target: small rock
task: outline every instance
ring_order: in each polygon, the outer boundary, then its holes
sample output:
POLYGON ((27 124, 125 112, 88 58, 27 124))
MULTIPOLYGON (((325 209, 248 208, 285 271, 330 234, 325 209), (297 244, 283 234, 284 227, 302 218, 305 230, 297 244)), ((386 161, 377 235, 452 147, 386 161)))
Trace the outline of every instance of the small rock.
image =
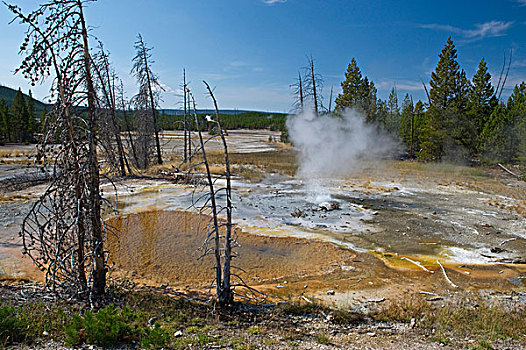
POLYGON ((333 290, 328 290, 327 293, 327 295, 335 295, 335 291, 333 290))
POLYGON ((352 266, 345 266, 345 265, 340 268, 344 271, 352 271, 356 270, 356 268, 352 266))
POLYGON ((375 337, 376 335, 376 333, 374 332, 367 332, 366 334, 371 337, 375 337))
POLYGON ((181 337, 183 334, 183 332, 179 330, 174 333, 174 337, 181 337))
POLYGON ((411 318, 410 323, 410 327, 413 328, 414 328, 416 324, 416 320, 415 318, 411 318))
POLYGON ((275 287, 280 288, 284 288, 284 286, 280 284, 279 284, 275 287))
POLYGON ((44 336, 48 336, 50 334, 46 331, 43 331, 42 335, 44 336))
POLYGON ((148 323, 147 323, 149 327, 153 327, 155 323, 155 322, 158 318, 155 316, 153 317, 151 317, 148 321, 148 323))

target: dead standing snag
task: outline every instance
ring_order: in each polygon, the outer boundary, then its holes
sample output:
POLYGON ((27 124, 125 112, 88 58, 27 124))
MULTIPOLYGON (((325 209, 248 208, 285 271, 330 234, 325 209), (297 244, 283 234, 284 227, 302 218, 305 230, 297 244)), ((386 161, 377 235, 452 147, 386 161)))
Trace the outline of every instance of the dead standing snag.
MULTIPOLYGON (((139 85, 139 93, 135 98, 145 112, 149 113, 151 118, 148 122, 152 123, 153 130, 155 137, 155 144, 157 160, 158 165, 163 163, 161 154, 161 150, 159 138, 159 131, 157 123, 157 114, 156 109, 159 99, 158 94, 153 91, 157 89, 163 90, 159 82, 158 76, 153 73, 150 66, 152 62, 150 52, 152 48, 146 46, 141 35, 139 33, 135 45, 136 55, 133 59, 133 63, 132 73, 136 78, 139 85)), ((146 120, 146 117, 142 117, 146 120)))
POLYGON ((228 149, 225 130, 221 127, 219 111, 213 93, 208 84, 204 82, 213 101, 216 113, 215 120, 211 120, 216 126, 218 132, 207 139, 203 138, 202 127, 202 119, 197 114, 195 100, 188 88, 187 93, 193 106, 193 114, 199 143, 194 149, 194 154, 188 158, 195 161, 201 159, 202 161, 190 165, 190 173, 198 167, 203 166, 205 170, 203 181, 195 183, 205 187, 204 193, 195 188, 194 194, 193 207, 199 211, 200 215, 207 215, 210 219, 204 224, 206 237, 200 249, 202 258, 212 256, 215 261, 214 268, 215 273, 214 284, 219 305, 223 307, 233 306, 235 294, 241 298, 253 300, 260 299, 261 293, 246 285, 240 275, 231 272, 237 267, 232 265, 232 260, 236 255, 232 249, 239 246, 236 240, 236 233, 232 223, 232 212, 233 208, 232 199, 230 165, 228 155, 228 149), (224 159, 224 172, 219 175, 212 174, 211 168, 205 147, 208 141, 219 139, 223 147, 224 159), (237 287, 245 291, 245 293, 240 292, 237 287), (224 218, 219 217, 224 214, 224 218))
POLYGON ((25 252, 46 275, 46 287, 63 296, 75 296, 95 303, 105 292, 106 276, 106 257, 103 247, 103 230, 101 218, 101 203, 99 169, 97 150, 98 139, 97 130, 98 115, 97 98, 92 75, 92 62, 89 49, 88 32, 83 13, 84 4, 89 1, 75 0, 54 0, 39 6, 37 10, 25 15, 18 6, 6 4, 11 12, 28 28, 24 42, 19 49, 25 56, 18 70, 35 85, 54 74, 51 96, 57 100, 46 117, 45 130, 39 148, 51 170, 51 183, 47 190, 33 206, 24 220, 21 233, 25 252))

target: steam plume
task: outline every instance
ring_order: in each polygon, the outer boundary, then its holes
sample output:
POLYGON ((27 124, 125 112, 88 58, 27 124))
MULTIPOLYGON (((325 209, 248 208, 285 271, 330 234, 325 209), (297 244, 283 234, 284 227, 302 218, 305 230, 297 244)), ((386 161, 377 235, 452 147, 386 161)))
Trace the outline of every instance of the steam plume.
POLYGON ((307 179, 307 188, 319 188, 320 179, 343 176, 361 168, 362 160, 371 161, 384 157, 396 149, 396 144, 392 139, 378 131, 376 127, 365 123, 363 116, 353 110, 347 110, 341 118, 329 115, 315 116, 312 112, 308 112, 288 118, 287 125, 290 139, 297 150, 299 163, 298 176, 307 179))

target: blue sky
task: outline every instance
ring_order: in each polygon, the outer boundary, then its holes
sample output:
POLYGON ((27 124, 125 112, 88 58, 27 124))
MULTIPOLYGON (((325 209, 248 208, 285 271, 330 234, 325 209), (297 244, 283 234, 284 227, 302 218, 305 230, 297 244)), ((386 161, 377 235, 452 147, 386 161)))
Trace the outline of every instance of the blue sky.
MULTIPOLYGON (((461 65, 469 77, 473 75, 480 60, 484 55, 495 81, 500 73, 504 53, 513 48, 512 66, 504 94, 508 94, 515 84, 526 79, 526 0, 433 1, 411 0, 401 1, 357 0, 212 0, 206 1, 140 0, 100 0, 89 4, 86 15, 93 34, 103 41, 130 97, 136 92, 135 82, 129 73, 134 52, 133 46, 137 33, 141 33, 149 46, 153 46, 154 69, 165 87, 162 106, 166 108, 181 107, 179 93, 183 71, 185 67, 200 109, 212 107, 201 82, 204 78, 214 87, 220 108, 231 108, 286 112, 290 110, 293 100, 290 87, 309 54, 314 58, 318 71, 324 78, 324 97, 327 105, 331 85, 338 94, 348 62, 355 57, 362 72, 376 83, 379 97, 386 99, 391 88, 396 84, 401 100, 406 92, 418 99, 426 98, 419 78, 427 82, 438 60, 438 54, 450 34, 456 44, 461 65)), ((27 90, 28 85, 21 76, 14 76, 13 72, 22 59, 17 54, 19 45, 23 39, 24 27, 15 23, 8 25, 11 15, 3 5, 0 9, 0 47, 0 84, 27 90)), ((47 96, 48 85, 33 87, 35 97, 43 99, 47 96)), ((40 1, 12 1, 27 10, 33 9, 40 1)))

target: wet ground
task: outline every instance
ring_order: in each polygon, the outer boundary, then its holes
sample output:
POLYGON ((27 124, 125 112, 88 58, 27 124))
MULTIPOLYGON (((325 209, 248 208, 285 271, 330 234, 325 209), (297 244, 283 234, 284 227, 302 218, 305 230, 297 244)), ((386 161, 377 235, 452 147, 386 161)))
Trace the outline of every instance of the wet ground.
MULTIPOLYGON (((498 170, 383 160, 375 163, 361 164, 353 174, 337 179, 300 179, 281 173, 279 168, 266 172, 260 182, 254 183, 239 177, 234 182, 234 218, 241 245, 236 263, 241 269, 240 275, 248 284, 283 298, 304 296, 342 305, 351 305, 358 300, 370 303, 409 292, 422 292, 441 295, 447 291, 466 290, 524 293, 526 270, 526 183, 509 177, 498 170)), ((193 187, 162 181, 140 179, 117 183, 117 199, 110 184, 103 189, 115 202, 120 214, 118 218, 108 213, 108 223, 118 229, 119 236, 109 238, 114 266, 112 274, 148 284, 165 284, 177 289, 206 289, 212 281, 212 265, 209 259, 198 260, 204 233, 199 230, 192 199, 200 196, 193 187)), ((38 186, 15 192, 5 192, 0 203, 0 274, 33 278, 39 277, 27 259, 21 259, 18 232, 21 221, 35 197, 44 188, 38 186)), ((276 133, 246 132, 230 133, 231 152, 249 155, 254 151, 274 152, 278 158, 284 148, 279 143, 267 141, 276 133)), ((175 149, 182 142, 181 135, 174 133, 164 141, 175 149)))

